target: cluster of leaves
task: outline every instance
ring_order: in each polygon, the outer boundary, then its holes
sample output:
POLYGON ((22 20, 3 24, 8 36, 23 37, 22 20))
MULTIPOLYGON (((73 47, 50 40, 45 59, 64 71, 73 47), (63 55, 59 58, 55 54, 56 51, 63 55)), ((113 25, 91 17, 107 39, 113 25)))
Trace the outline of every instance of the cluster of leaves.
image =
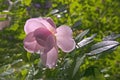
POLYGON ((42 79, 49 80, 101 80, 119 80, 120 72, 120 68, 119 70, 120 64, 120 56, 119 52, 120 50, 118 46, 119 46, 119 38, 120 36, 119 31, 120 11, 119 9, 120 5, 120 1, 118 0, 79 0, 44 0, 0 0, 0 16, 1 15, 7 15, 5 17, 1 18, 1 16, 0 17, 0 28, 1 26, 1 22, 6 20, 10 21, 9 27, 5 28, 0 31, 0 80, 38 80, 42 79), (48 69, 44 68, 41 63, 39 54, 31 54, 25 51, 23 47, 23 40, 25 36, 24 29, 23 31, 25 22, 28 18, 35 17, 40 17, 38 16, 47 17, 52 17, 55 22, 58 26, 62 24, 70 25, 74 32, 74 34, 73 34, 77 44, 75 50, 68 54, 64 54, 60 51, 59 55, 59 59, 56 68, 52 69, 48 69), (96 34, 93 33, 98 33, 96 34), (91 36, 89 37, 86 36, 91 36))

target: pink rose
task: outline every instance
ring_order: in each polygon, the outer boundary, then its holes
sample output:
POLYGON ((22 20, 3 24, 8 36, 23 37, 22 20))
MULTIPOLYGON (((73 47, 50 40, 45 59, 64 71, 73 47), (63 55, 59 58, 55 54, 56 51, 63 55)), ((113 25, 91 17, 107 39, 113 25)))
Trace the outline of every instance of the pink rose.
POLYGON ((63 25, 57 28, 52 19, 48 17, 49 18, 32 18, 26 21, 26 23, 24 27, 25 32, 27 36, 26 37, 24 40, 24 46, 25 50, 26 50, 31 53, 40 53, 42 62, 46 67, 51 68, 55 67, 57 61, 58 55, 58 46, 63 52, 67 52, 67 53, 72 51, 75 47, 75 42, 73 38, 72 37, 72 31, 70 27, 63 25))

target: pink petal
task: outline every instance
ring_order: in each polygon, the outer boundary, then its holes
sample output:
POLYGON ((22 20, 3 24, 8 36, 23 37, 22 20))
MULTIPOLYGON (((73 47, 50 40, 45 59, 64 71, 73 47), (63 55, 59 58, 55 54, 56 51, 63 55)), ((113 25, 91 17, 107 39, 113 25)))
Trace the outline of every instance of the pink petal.
POLYGON ((49 17, 47 18, 43 18, 48 21, 52 26, 53 27, 56 29, 56 26, 53 20, 49 17))
POLYGON ((44 54, 45 53, 41 54, 41 60, 43 64, 44 65, 49 68, 51 68, 55 67, 57 61, 58 55, 58 49, 55 47, 53 47, 48 53, 44 54))
POLYGON ((56 36, 57 42, 57 46, 63 50, 61 51, 67 52, 71 52, 74 48, 75 50, 75 42, 73 38, 72 40, 72 32, 71 28, 70 28, 66 26, 59 26, 61 27, 57 28, 57 33, 55 34, 56 36))
POLYGON ((45 49, 37 43, 33 35, 33 32, 32 32, 28 34, 24 40, 24 46, 25 50, 26 50, 31 53, 39 53, 45 49))
POLYGON ((60 49, 62 49, 62 51, 66 52, 70 52, 75 49, 75 43, 74 39, 61 37, 58 37, 57 40, 57 44, 60 49))
POLYGON ((53 33, 56 33, 56 27, 53 21, 51 20, 53 19, 47 18, 39 18, 40 22, 50 31, 53 33))
POLYGON ((39 18, 30 18, 32 19, 28 19, 25 24, 24 29, 25 33, 27 34, 34 31, 35 30, 41 27, 45 27, 44 28, 46 27, 41 23, 39 18))
POLYGON ((46 41, 45 51, 44 52, 46 53, 56 45, 55 37, 52 35, 48 36, 48 37, 46 41))
POLYGON ((56 31, 57 31, 56 35, 58 36, 62 36, 66 38, 67 37, 72 38, 72 31, 70 27, 63 25, 61 26, 59 26, 56 31))

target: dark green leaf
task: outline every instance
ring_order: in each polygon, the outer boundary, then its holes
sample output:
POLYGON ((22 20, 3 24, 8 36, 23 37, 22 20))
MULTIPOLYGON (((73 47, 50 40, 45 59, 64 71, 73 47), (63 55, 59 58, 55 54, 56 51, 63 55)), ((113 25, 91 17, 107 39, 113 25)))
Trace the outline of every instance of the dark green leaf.
POLYGON ((80 25, 81 25, 81 21, 79 20, 73 24, 73 26, 74 28, 80 25))
POLYGON ((72 77, 74 77, 74 76, 78 70, 81 64, 83 63, 86 56, 86 55, 81 56, 83 57, 78 57, 76 60, 76 64, 74 69, 72 77))
POLYGON ((85 70, 85 75, 84 73, 85 77, 82 78, 82 80, 105 80, 105 79, 103 75, 103 74, 100 73, 99 69, 95 68, 97 67, 92 66, 90 67, 85 70))
POLYGON ((89 29, 88 29, 84 31, 78 35, 75 39, 76 40, 81 41, 79 40, 83 40, 82 39, 89 31, 89 29))

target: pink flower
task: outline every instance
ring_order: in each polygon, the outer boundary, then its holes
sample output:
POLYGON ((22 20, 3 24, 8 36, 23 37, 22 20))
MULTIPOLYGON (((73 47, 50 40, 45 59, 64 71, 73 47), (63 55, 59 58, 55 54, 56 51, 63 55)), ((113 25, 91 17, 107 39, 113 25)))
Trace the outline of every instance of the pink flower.
POLYGON ((75 42, 73 38, 72 37, 72 31, 70 27, 63 25, 57 28, 52 19, 48 17, 49 18, 32 18, 26 21, 26 23, 24 27, 25 32, 27 35, 25 39, 24 40, 24 46, 25 50, 26 50, 31 53, 40 53, 42 62, 46 67, 51 68, 55 67, 57 61, 58 55, 58 46, 63 52, 67 52, 67 53, 72 51, 75 47, 75 42))

